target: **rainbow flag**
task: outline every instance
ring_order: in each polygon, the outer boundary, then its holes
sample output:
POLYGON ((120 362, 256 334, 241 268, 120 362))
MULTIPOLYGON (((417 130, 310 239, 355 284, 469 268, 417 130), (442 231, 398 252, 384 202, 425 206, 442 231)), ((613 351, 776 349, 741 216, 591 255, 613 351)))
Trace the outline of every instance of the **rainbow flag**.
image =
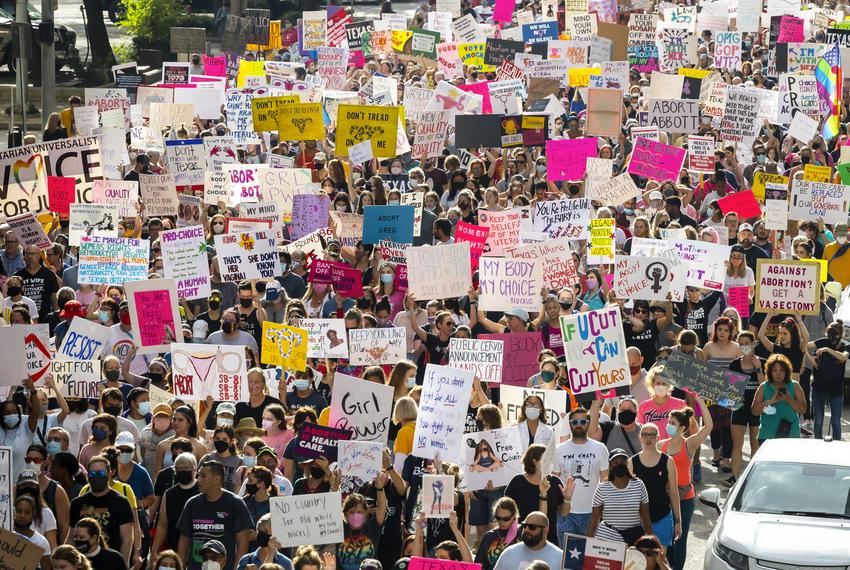
POLYGON ((842 82, 840 49, 837 43, 818 60, 815 70, 815 75, 820 103, 820 111, 823 122, 821 133, 825 140, 829 140, 838 135, 840 115, 840 109, 842 82))

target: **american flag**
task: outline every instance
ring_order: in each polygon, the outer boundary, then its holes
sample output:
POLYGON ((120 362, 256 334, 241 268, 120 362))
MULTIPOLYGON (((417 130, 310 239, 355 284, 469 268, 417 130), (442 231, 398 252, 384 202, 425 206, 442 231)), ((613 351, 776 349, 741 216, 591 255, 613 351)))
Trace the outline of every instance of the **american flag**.
POLYGON ((815 69, 815 75, 820 103, 820 110, 823 121, 822 134, 825 140, 829 140, 838 135, 840 115, 841 88, 842 82, 840 49, 836 43, 823 57, 819 59, 815 69))

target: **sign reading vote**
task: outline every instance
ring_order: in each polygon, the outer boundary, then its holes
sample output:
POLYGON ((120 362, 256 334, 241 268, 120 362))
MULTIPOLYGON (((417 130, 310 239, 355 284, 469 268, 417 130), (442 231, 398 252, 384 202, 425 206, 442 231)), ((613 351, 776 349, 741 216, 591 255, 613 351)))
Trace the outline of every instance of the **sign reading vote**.
POLYGON ((413 243, 413 232, 415 207, 410 205, 394 205, 392 206, 365 206, 364 211, 363 240, 364 244, 376 244, 382 240, 391 241, 397 243, 413 243))

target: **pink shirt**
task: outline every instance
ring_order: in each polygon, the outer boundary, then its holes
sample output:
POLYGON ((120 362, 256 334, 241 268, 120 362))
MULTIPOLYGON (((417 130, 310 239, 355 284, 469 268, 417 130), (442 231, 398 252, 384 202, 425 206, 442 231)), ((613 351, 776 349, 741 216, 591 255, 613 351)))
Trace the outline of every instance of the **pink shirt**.
POLYGON ((645 400, 638 405, 638 417, 637 421, 642 424, 651 423, 655 424, 659 431, 659 438, 663 439, 667 438, 666 426, 669 415, 673 411, 681 409, 687 406, 686 402, 680 399, 673 397, 669 397, 663 406, 659 406, 653 399, 645 400))
POLYGON ((282 471, 284 463, 284 452, 288 444, 296 436, 290 428, 274 436, 266 435, 261 438, 267 446, 273 449, 277 455, 279 462, 279 467, 282 471))

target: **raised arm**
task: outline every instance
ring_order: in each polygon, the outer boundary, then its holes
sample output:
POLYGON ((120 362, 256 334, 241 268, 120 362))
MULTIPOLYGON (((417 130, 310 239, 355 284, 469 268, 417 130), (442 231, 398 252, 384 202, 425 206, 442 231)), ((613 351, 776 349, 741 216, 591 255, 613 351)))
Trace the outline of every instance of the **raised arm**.
POLYGON ((701 429, 694 434, 688 437, 686 441, 687 443, 689 453, 693 453, 708 437, 713 428, 713 421, 706 405, 702 397, 698 395, 695 398, 700 410, 703 421, 703 425, 701 429))
POLYGON ((772 341, 766 336, 766 331, 770 321, 772 317, 775 313, 773 310, 769 310, 766 315, 761 325, 758 330, 758 338, 763 347, 769 352, 772 353, 774 349, 774 345, 772 341))
POLYGON ((426 342, 428 335, 428 333, 422 329, 416 321, 415 317, 416 307, 416 302, 414 296, 410 293, 408 293, 405 298, 405 306, 406 306, 410 317, 409 319, 410 325, 413 331, 421 341, 426 342))

